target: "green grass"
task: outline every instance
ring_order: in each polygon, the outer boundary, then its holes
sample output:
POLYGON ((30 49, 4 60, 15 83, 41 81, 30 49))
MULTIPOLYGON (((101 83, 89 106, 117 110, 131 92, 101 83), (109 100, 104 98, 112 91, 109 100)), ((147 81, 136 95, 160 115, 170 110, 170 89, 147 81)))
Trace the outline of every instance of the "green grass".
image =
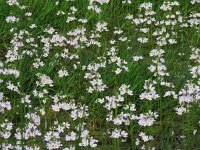
MULTIPOLYGON (((124 4, 119 0, 110 0, 110 2, 101 6, 102 12, 98 14, 88 9, 89 0, 77 0, 73 2, 67 2, 63 0, 56 6, 54 0, 19 0, 19 4, 28 6, 25 10, 21 10, 16 6, 9 6, 5 0, 0 0, 0 60, 4 64, 4 68, 14 68, 20 71, 20 75, 17 79, 10 75, 0 75, 2 81, 0 90, 11 104, 12 108, 9 112, 7 109, 4 113, 0 113, 0 124, 4 123, 6 118, 13 123, 12 135, 7 140, 0 136, 0 143, 10 143, 15 145, 17 140, 14 136, 15 130, 19 126, 22 130, 30 120, 24 117, 27 112, 39 112, 38 109, 44 108, 46 113, 43 117, 41 114, 41 125, 38 127, 43 135, 53 126, 53 122, 57 120, 60 122, 70 122, 73 129, 78 124, 83 122, 87 123, 86 127, 94 138, 99 140, 98 145, 95 149, 99 150, 116 149, 124 150, 133 149, 140 149, 143 145, 136 146, 135 141, 140 132, 144 132, 154 137, 153 141, 145 143, 146 149, 154 147, 157 149, 170 150, 176 149, 185 150, 198 150, 200 139, 200 117, 199 98, 195 103, 191 103, 190 111, 180 116, 176 114, 174 108, 179 106, 178 100, 171 97, 163 97, 166 91, 172 90, 178 93, 184 86, 189 79, 198 85, 199 76, 195 79, 191 77, 189 70, 190 66, 200 65, 190 60, 191 50, 190 46, 199 48, 200 44, 200 26, 182 28, 179 24, 174 26, 174 31, 177 32, 177 44, 168 44, 162 47, 165 51, 164 57, 169 76, 164 78, 164 80, 174 84, 176 88, 167 88, 159 84, 155 85, 157 93, 162 96, 156 100, 140 100, 139 96, 144 90, 143 86, 145 81, 149 79, 159 81, 147 68, 152 64, 152 59, 149 55, 150 51, 157 47, 155 38, 151 34, 158 28, 154 24, 137 26, 124 18, 131 13, 135 19, 139 13, 143 13, 139 9, 139 5, 143 2, 153 2, 153 10, 157 13, 154 15, 157 20, 163 20, 166 15, 179 10, 185 18, 192 12, 200 12, 200 4, 196 4, 192 5, 189 0, 179 0, 180 6, 175 7, 172 12, 163 12, 159 8, 164 1, 158 1, 136 0, 129 4, 124 4), (118 94, 118 88, 123 84, 130 85, 130 88, 133 92, 133 96, 126 95, 124 105, 130 102, 136 104, 136 116, 149 110, 158 112, 159 118, 155 121, 153 126, 147 127, 139 126, 136 120, 131 120, 129 127, 124 125, 117 126, 105 119, 108 112, 101 104, 95 103, 96 99, 118 94), (79 42, 84 48, 76 48, 67 44, 63 47, 55 46, 51 49, 48 57, 42 57, 44 44, 40 40, 38 36, 51 37, 49 34, 42 32, 46 27, 52 27, 61 35, 67 38, 72 38, 66 33, 79 27, 85 27, 87 31, 85 35, 88 39, 95 30, 95 26, 98 21, 106 21, 109 31, 100 33, 101 37, 96 40, 101 43, 101 47, 95 46, 85 46, 84 42, 79 42), (108 88, 103 92, 88 93, 86 89, 90 86, 89 81, 83 77, 86 71, 82 70, 82 66, 92 63, 99 63, 98 57, 104 57, 108 60, 107 52, 112 46, 109 42, 112 38, 117 41, 115 45, 118 49, 117 56, 126 61, 129 71, 124 71, 118 75, 113 72, 116 68, 116 64, 107 64, 105 68, 100 68, 98 71, 108 88), (23 54, 23 58, 14 62, 6 63, 5 56, 9 48, 14 46, 9 42, 13 39, 15 32, 17 33, 21 30, 25 30, 29 32, 31 37, 35 38, 34 44, 38 44, 37 52, 38 56, 31 57, 23 54), (89 117, 82 119, 73 121, 69 116, 70 112, 66 111, 55 112, 50 109, 53 102, 51 96, 60 93, 68 97, 60 101, 69 102, 74 99, 76 104, 86 104, 89 108, 89 117), (109 138, 107 129, 121 128, 129 133, 126 143, 109 138), (45 87, 36 86, 37 77, 37 73, 47 74, 54 82, 54 87, 45 86, 45 87), (77 7, 77 11, 75 15, 78 19, 87 19, 88 23, 84 25, 76 21, 66 24, 66 18, 71 6, 77 7), (137 41, 137 37, 146 36, 136 29, 142 27, 148 27, 150 31, 147 36, 150 39, 148 43, 142 44, 137 41), (62 53, 64 48, 68 48, 70 53, 79 55, 79 59, 69 59, 57 58, 55 54, 62 53), (19 81, 19 87, 20 95, 10 90, 6 87, 6 81, 11 81, 15 86, 19 81), (122 35, 127 37, 129 41, 122 42, 117 39, 122 36, 118 35, 112 34, 116 27, 124 31, 122 35), (42 91, 44 88, 48 90, 49 94, 45 94, 44 98, 40 98, 32 95, 34 90, 42 91), (26 95, 31 95, 31 108, 27 107, 20 100, 26 95), (34 58, 41 58, 45 65, 37 69, 33 67, 34 58), (64 66, 69 72, 69 76, 61 78, 58 77, 58 71, 64 66), (12 24, 5 21, 6 17, 12 15, 18 17, 20 21, 12 24), (133 56, 140 55, 145 58, 137 62, 133 61, 133 56), (56 16, 57 10, 62 10, 67 14, 62 16, 56 16), (30 11, 33 15, 29 18, 23 15, 30 11), (36 24, 38 28, 32 29, 28 28, 32 24, 36 24), (17 29, 11 34, 10 30, 13 27, 17 29), (75 70, 72 66, 80 62, 75 70), (194 130, 197 130, 196 134, 192 134, 194 130), (184 53, 181 57, 178 53, 184 53), (46 104, 42 103, 45 98, 46 104), (180 137, 185 135, 185 139, 180 137)), ((39 137, 26 140, 22 139, 24 145, 32 146, 37 144, 43 150, 47 149, 43 137, 39 137)), ((20 54, 26 49, 32 51, 33 47, 28 44, 18 50, 20 54)), ((172 31, 172 27, 163 25, 170 34, 172 31)), ((115 115, 123 111, 121 107, 114 111, 115 115)), ((80 138, 75 142, 71 142, 77 146, 76 149, 81 149, 78 145, 80 138)), ((23 42, 29 36, 25 35, 23 42)), ((64 133, 61 140, 64 141, 64 133)), ((71 144, 66 142, 64 146, 71 144)), ((93 149, 90 147, 83 149, 93 149)))

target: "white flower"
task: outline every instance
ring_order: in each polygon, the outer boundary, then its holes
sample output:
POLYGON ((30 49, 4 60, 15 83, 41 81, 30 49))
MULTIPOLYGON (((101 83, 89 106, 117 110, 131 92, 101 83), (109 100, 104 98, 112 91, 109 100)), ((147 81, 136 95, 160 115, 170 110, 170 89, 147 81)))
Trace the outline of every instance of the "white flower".
POLYGON ((180 107, 175 108, 175 110, 178 115, 181 115, 186 112, 186 108, 182 106, 180 107))
POLYGON ((114 71, 116 72, 114 73, 119 74, 123 71, 122 70, 121 68, 116 68, 118 69, 114 71))
POLYGON ((151 140, 155 139, 151 136, 146 135, 144 132, 140 132, 139 136, 141 137, 144 142, 146 142, 150 140, 151 140))
POLYGON ((28 26, 32 29, 38 27, 34 24, 30 24, 32 25, 28 26))
POLYGON ((55 31, 56 30, 52 27, 48 27, 50 28, 47 28, 43 31, 48 33, 50 34, 53 34, 55 31))
POLYGON ((9 16, 7 17, 6 18, 6 22, 9 23, 14 23, 19 21, 19 18, 18 18, 14 16, 9 16))
POLYGON ((44 74, 38 74, 39 78, 40 81, 35 83, 38 84, 36 85, 43 87, 46 85, 53 86, 53 80, 50 79, 50 77, 44 74))
POLYGON ((67 70, 60 70, 58 71, 59 77, 61 77, 68 76, 69 74, 67 70))
POLYGON ((16 0, 7 0, 8 5, 13 6, 11 5, 15 5, 19 6, 19 2, 16 0))
POLYGON ((26 14, 25 12, 25 16, 29 16, 28 17, 32 16, 32 13, 31 12, 27 12, 26 14))
POLYGON ((143 56, 133 56, 133 60, 136 61, 142 60, 143 58, 143 56))
POLYGON ((143 43, 147 43, 148 42, 148 38, 146 37, 141 37, 137 39, 138 42, 143 43))

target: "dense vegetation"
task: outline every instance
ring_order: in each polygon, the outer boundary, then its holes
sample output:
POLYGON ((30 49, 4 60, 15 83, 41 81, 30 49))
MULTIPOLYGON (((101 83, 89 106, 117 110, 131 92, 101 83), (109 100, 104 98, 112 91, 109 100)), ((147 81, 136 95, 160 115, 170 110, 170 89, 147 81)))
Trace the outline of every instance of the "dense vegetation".
POLYGON ((183 0, 177 1, 147 0, 37 0, 0 0, 0 114, 0 146, 2 150, 14 149, 19 150, 44 150, 48 149, 71 150, 76 149, 123 150, 134 149, 195 150, 200 149, 199 145, 200 139, 200 36, 200 0, 183 0))

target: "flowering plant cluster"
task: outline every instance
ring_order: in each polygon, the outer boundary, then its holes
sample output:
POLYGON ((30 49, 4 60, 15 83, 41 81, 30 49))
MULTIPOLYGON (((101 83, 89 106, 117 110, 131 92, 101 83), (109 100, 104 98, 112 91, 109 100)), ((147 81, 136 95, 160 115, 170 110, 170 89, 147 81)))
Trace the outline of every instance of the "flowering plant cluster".
POLYGON ((117 150, 126 149, 147 149, 151 150, 162 149, 198 149, 200 138, 200 65, 200 0, 163 1, 105 0, 36 0, 32 1, 26 0, 2 0, 0 4, 0 98, 0 150, 54 150, 107 149, 112 148, 117 150))

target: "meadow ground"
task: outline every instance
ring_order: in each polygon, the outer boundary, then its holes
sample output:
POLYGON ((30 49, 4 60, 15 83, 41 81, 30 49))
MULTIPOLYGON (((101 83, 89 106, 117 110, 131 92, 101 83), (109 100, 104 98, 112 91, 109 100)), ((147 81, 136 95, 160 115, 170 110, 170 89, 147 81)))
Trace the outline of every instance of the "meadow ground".
POLYGON ((110 149, 117 150, 138 150, 142 149, 157 150, 200 150, 200 143, 200 40, 200 0, 184 0, 174 1, 152 0, 0 0, 0 133, 0 149, 5 150, 15 149, 20 150, 44 150, 48 149, 69 150, 89 149, 104 150, 110 149))

